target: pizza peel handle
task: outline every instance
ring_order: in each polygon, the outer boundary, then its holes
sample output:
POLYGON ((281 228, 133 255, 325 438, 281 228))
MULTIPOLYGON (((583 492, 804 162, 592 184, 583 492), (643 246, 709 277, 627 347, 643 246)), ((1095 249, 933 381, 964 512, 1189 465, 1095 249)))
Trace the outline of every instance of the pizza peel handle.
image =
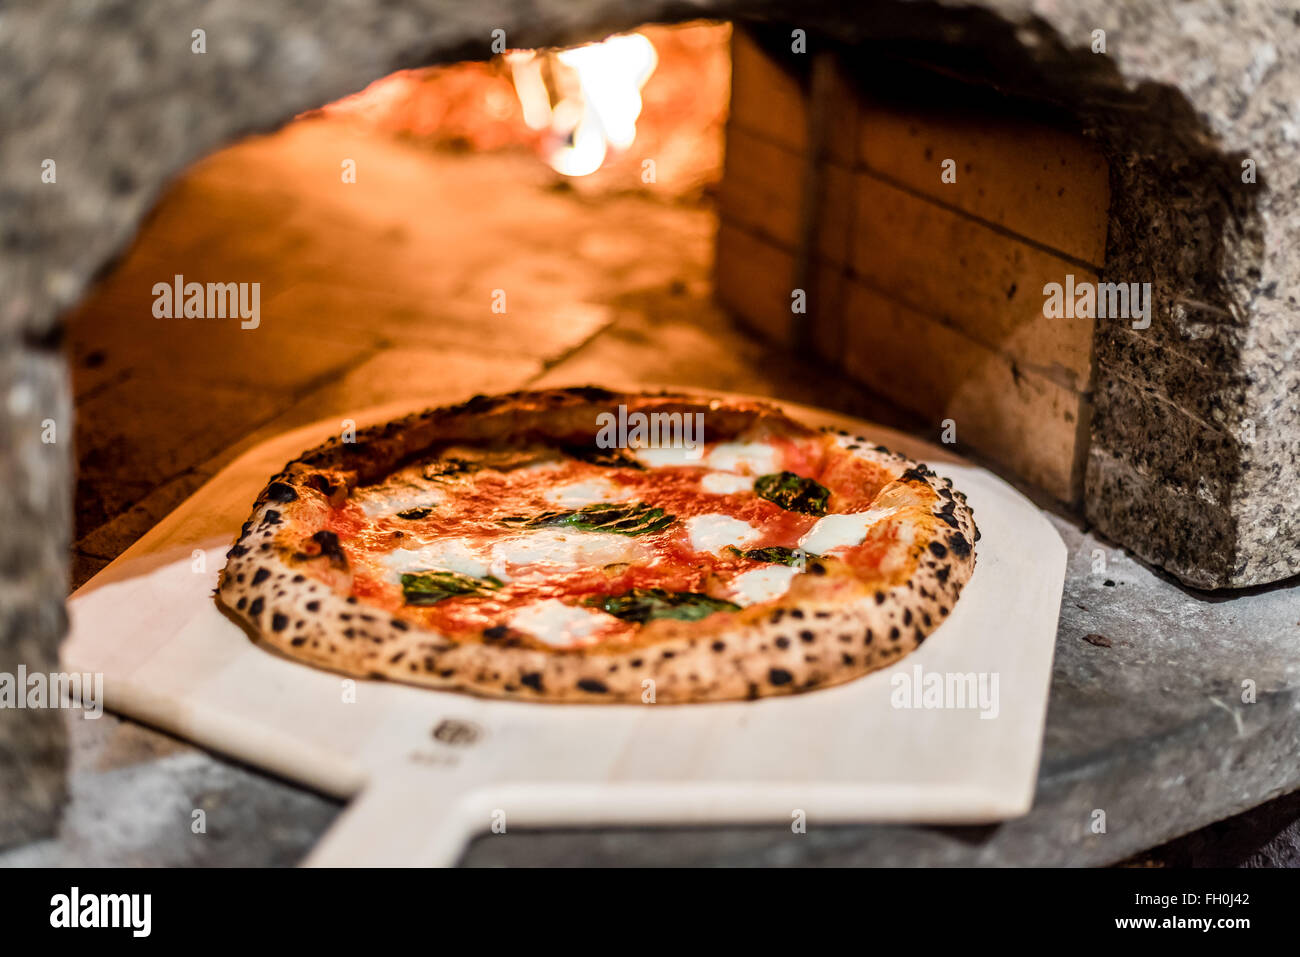
POLYGON ((452 866, 457 862, 469 838, 475 833, 492 828, 492 811, 474 798, 484 780, 472 772, 455 771, 450 773, 406 767, 378 775, 350 804, 303 863, 310 867, 431 867, 452 866))

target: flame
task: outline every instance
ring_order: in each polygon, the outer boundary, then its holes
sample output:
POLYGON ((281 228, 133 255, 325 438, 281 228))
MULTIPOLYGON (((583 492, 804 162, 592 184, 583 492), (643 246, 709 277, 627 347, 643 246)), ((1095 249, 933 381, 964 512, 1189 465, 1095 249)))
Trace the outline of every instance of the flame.
POLYGON ((642 110, 641 89, 657 67, 658 57, 652 42, 640 33, 612 37, 604 41, 552 53, 539 54, 533 51, 517 51, 506 55, 527 126, 535 130, 548 130, 547 161, 558 173, 573 177, 585 176, 601 168, 610 149, 627 150, 636 138, 636 123, 642 110))

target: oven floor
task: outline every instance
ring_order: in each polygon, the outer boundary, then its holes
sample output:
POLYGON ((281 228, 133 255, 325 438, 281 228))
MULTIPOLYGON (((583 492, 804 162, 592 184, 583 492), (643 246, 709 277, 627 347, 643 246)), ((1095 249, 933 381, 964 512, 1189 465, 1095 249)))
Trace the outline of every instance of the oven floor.
MULTIPOLYGON (((79 458, 73 586, 86 581, 250 443, 326 416, 407 398, 437 403, 540 384, 676 385, 762 394, 833 408, 918 432, 924 427, 854 384, 737 330, 710 299, 711 244, 716 221, 707 200, 658 195, 635 184, 624 191, 564 187, 528 153, 464 154, 433 151, 318 118, 216 154, 195 168, 163 197, 132 249, 69 320, 79 458), (178 274, 191 281, 261 282, 260 325, 244 330, 236 320, 155 319, 152 288, 178 274), (339 164, 355 158, 357 183, 340 183, 339 164), (505 292, 506 313, 491 311, 496 291, 505 292)), ((1091 534, 1069 516, 1052 516, 1071 551, 1037 801, 1027 818, 988 828, 814 827, 799 837, 783 827, 526 831, 480 838, 469 847, 464 864, 1114 864, 1300 863, 1300 795, 1277 796, 1300 784, 1294 764, 1294 701, 1300 690, 1291 649, 1299 626, 1295 583, 1224 598, 1192 594, 1091 534), (1239 705, 1241 679, 1258 683, 1258 704, 1239 705), (1106 811, 1106 833, 1092 833, 1096 809, 1106 811)), ((58 838, 6 850, 0 864, 291 864, 300 860, 338 812, 339 804, 128 721, 106 716, 95 722, 71 717, 71 800, 58 838), (207 813, 208 833, 192 836, 187 825, 199 807, 207 813)))

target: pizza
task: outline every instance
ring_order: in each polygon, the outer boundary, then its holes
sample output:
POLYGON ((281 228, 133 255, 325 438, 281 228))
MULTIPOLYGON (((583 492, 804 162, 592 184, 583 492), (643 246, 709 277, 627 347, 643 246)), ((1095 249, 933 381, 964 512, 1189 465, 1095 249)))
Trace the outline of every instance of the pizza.
POLYGON ((260 493, 219 577, 218 598, 255 637, 296 660, 350 675, 524 700, 578 702, 699 702, 788 694, 838 684, 889 664, 919 646, 949 616, 974 568, 978 532, 965 496, 931 470, 858 435, 806 427, 768 403, 675 394, 625 394, 591 387, 481 396, 330 440, 287 464, 260 493))

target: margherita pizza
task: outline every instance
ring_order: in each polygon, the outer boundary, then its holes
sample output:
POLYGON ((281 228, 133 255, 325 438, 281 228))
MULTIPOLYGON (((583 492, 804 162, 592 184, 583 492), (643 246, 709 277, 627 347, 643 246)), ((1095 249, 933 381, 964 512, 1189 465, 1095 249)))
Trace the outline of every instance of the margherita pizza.
POLYGON ((839 683, 891 663, 915 648, 949 615, 974 567, 977 532, 965 496, 930 470, 858 436, 807 428, 765 403, 662 394, 639 395, 580 388, 479 397, 329 441, 291 462, 261 492, 220 576, 219 599, 261 638, 292 658, 348 674, 519 699, 574 702, 709 701, 792 693, 839 683))

